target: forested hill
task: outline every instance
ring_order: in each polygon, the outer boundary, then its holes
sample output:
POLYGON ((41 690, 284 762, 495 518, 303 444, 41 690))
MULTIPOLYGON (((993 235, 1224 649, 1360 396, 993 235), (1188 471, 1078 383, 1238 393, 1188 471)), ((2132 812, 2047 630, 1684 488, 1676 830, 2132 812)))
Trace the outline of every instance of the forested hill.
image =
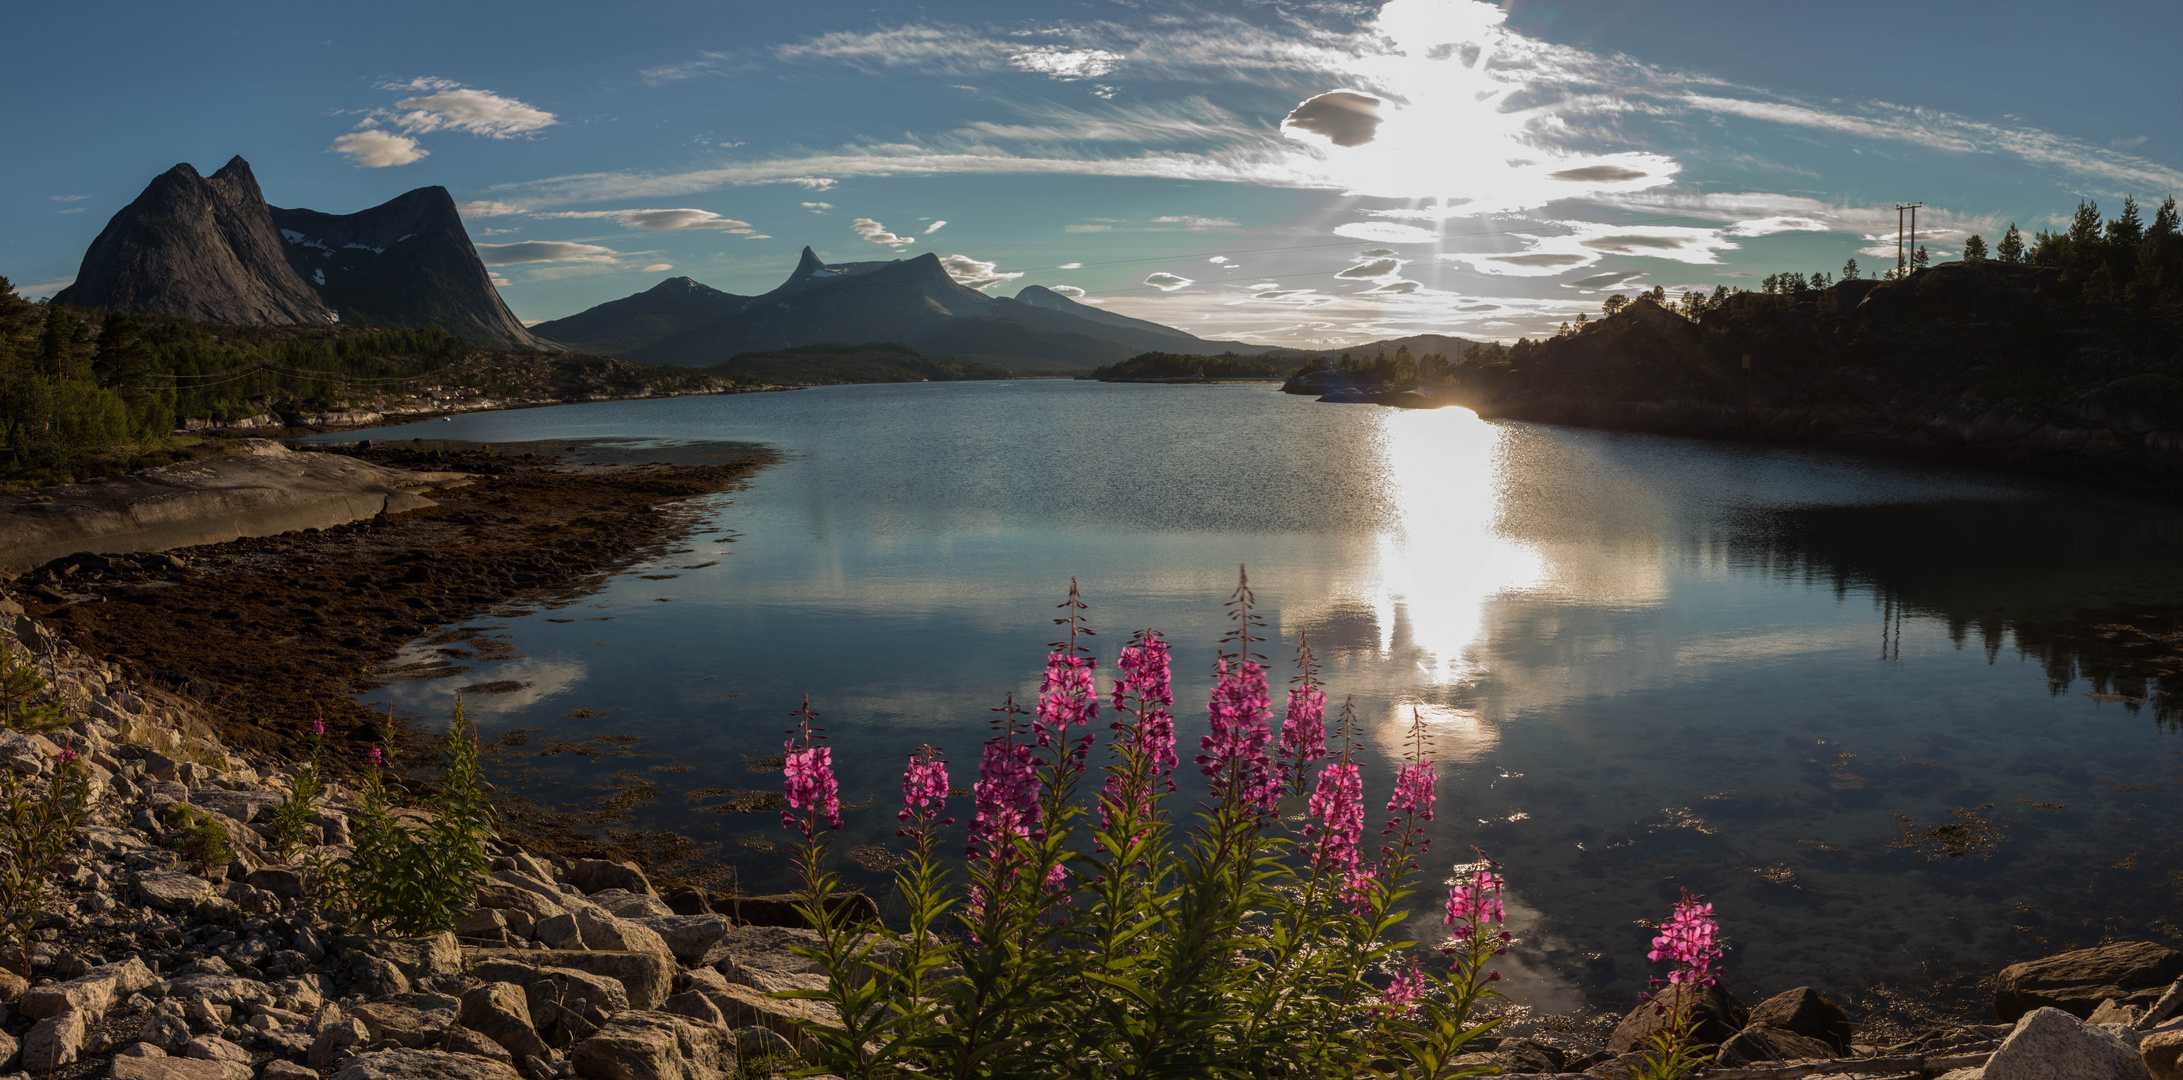
POLYGON ((1228 354, 1213 356, 1159 352, 1140 353, 1120 363, 1096 368, 1090 377, 1100 381, 1170 381, 1182 379, 1257 379, 1281 377, 1293 368, 1293 364, 1228 354))
POLYGON ((1755 438, 1897 452, 1938 459, 2117 475, 2156 474, 2183 488, 2183 237, 2172 198, 2146 223, 2132 203, 2104 222, 2092 204, 2081 204, 2071 229, 2024 242, 2013 227, 1989 255, 1982 238, 1967 246, 1967 258, 1877 280, 1814 274, 1785 273, 1767 279, 1763 291, 1610 298, 1602 320, 1579 319, 1551 339, 1472 349, 1427 396, 1472 406, 1483 414, 1631 429, 1755 438))

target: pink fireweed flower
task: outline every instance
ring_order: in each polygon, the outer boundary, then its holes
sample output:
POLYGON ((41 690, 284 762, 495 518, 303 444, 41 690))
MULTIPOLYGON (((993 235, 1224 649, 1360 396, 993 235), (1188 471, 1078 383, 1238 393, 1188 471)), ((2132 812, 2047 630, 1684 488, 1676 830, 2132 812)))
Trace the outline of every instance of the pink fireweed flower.
POLYGON ((1158 774, 1170 772, 1178 765, 1172 716, 1168 713, 1173 704, 1168 642, 1148 632, 1123 649, 1116 666, 1124 674, 1113 687, 1112 704, 1118 714, 1135 715, 1133 723, 1117 719, 1112 726, 1126 744, 1148 753, 1158 774), (1134 699, 1137 704, 1133 710, 1126 702, 1134 699))
MULTIPOLYGON (((1033 725, 1038 745, 1043 748, 1051 746, 1056 737, 1066 741, 1068 728, 1087 724, 1098 716, 1098 701, 1094 683, 1096 659, 1061 651, 1049 654, 1033 725)), ((1089 747, 1088 732, 1077 752, 1089 747)))
POLYGON ((1346 874, 1355 870, 1359 861, 1358 847, 1364 830, 1364 810, 1360 769, 1355 764, 1335 763, 1323 768, 1307 806, 1306 838, 1313 844, 1312 853, 1315 869, 1346 874))
POLYGON ((1279 750, 1282 760, 1303 765, 1327 757, 1324 722, 1326 694, 1315 685, 1305 683, 1290 689, 1282 728, 1279 739, 1279 750))
MULTIPOLYGON (((1467 940, 1483 932, 1487 924, 1501 924, 1505 922, 1505 908, 1503 898, 1504 881, 1491 870, 1481 870, 1450 888, 1444 915, 1444 925, 1451 927, 1451 936, 1457 940, 1467 940)), ((1504 945, 1495 952, 1506 951, 1504 945)))
POLYGON ((381 765, 383 756, 381 747, 375 745, 370 749, 369 756, 369 763, 372 768, 377 770, 381 765))
MULTIPOLYGON (((1398 773, 1394 789, 1387 806, 1388 813, 1409 812, 1426 822, 1433 819, 1432 806, 1435 800, 1433 762, 1425 760, 1402 766, 1398 773)), ((1392 819, 1382 835, 1390 834, 1397 826, 1392 819)))
POLYGON ((898 835, 915 838, 920 837, 935 824, 944 826, 953 824, 953 818, 938 818, 944 807, 950 789, 945 760, 937 759, 937 750, 929 746, 910 757, 902 782, 904 806, 898 813, 898 820, 907 823, 915 820, 916 824, 906 825, 898 831, 898 835))
POLYGON ((1718 939, 1718 926, 1711 903, 1699 904, 1703 898, 1686 892, 1655 939, 1647 958, 1654 961, 1667 960, 1676 966, 1666 979, 1671 984, 1713 986, 1716 981, 1711 968, 1724 954, 1718 939))
POLYGON ((830 747, 800 746, 792 740, 786 744, 787 752, 784 767, 784 794, 790 809, 782 811, 783 828, 804 828, 808 836, 813 833, 816 815, 823 813, 831 830, 841 826, 838 782, 832 769, 830 747), (811 823, 798 822, 796 811, 803 811, 814 819, 811 823))
POLYGON ((1372 1011, 1382 1016, 1410 1016, 1415 1014, 1417 1001, 1426 991, 1426 977, 1415 963, 1397 971, 1389 986, 1381 994, 1381 1000, 1372 1011))
POLYGON ((975 813, 969 832, 969 853, 974 857, 998 858, 1019 837, 1036 838, 1040 813, 1036 758, 1032 746, 997 738, 985 744, 978 779, 973 786, 975 813))
POLYGON ((1208 707, 1211 731, 1201 738, 1201 754, 1195 759, 1210 781, 1215 797, 1232 797, 1268 814, 1277 810, 1280 793, 1279 779, 1271 769, 1267 748, 1273 737, 1267 720, 1272 713, 1264 668, 1244 657, 1228 657, 1218 662, 1216 683, 1208 707))
POLYGON ((322 715, 313 720, 312 731, 315 736, 322 737, 325 735, 325 721, 322 715))
POLYGON ((59 748, 58 757, 59 764, 63 767, 71 765, 78 759, 78 754, 73 746, 73 740, 64 740, 59 748))

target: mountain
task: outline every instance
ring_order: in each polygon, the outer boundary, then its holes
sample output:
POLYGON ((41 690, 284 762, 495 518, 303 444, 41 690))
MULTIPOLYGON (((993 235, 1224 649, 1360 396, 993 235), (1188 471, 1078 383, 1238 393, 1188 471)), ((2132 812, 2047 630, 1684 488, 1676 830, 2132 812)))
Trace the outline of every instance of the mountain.
POLYGON ((343 216, 306 209, 266 208, 284 240, 288 262, 315 287, 318 295, 347 321, 394 327, 444 326, 474 344, 505 348, 558 349, 522 326, 499 296, 460 219, 455 203, 445 188, 433 186, 413 190, 375 207, 343 216))
POLYGON ((114 216, 87 250, 75 283, 55 295, 54 302, 95 308, 163 313, 209 322, 246 325, 326 325, 341 322, 398 327, 441 326, 475 345, 559 351, 560 347, 525 330, 499 298, 445 188, 419 188, 374 208, 347 215, 272 207, 266 202, 247 162, 238 155, 208 179, 184 162, 153 180, 138 198, 114 216))
POLYGON ((1099 310, 1040 286, 1027 286, 1014 298, 994 297, 956 282, 934 253, 906 260, 827 263, 806 247, 796 268, 782 284, 758 297, 735 297, 682 278, 535 328, 538 332, 643 363, 711 367, 744 352, 774 352, 811 344, 893 342, 963 361, 1030 374, 1070 374, 1121 361, 1149 349, 1179 352, 1264 351, 1265 347, 1235 342, 1209 342, 1172 328, 1099 310))
POLYGON ((891 343, 847 344, 823 343, 771 352, 741 354, 708 370, 711 374, 741 383, 782 384, 805 386, 862 383, 962 381, 1014 378, 1013 371, 926 354, 907 346, 891 343))
POLYGON ((339 319, 290 263, 249 165, 238 155, 208 179, 184 162, 155 178, 133 202, 113 216, 86 252, 75 282, 54 296, 55 303, 172 315, 204 321, 247 324, 331 324, 339 319))
POLYGON ((583 351, 619 356, 681 332, 737 314, 752 298, 723 292, 684 276, 668 279, 652 289, 592 307, 578 314, 532 326, 532 332, 583 351))
POLYGON ((1444 355, 1452 362, 1460 358, 1477 344, 1466 339, 1438 334, 1421 334, 1404 337, 1378 340, 1355 345, 1331 348, 1307 349, 1286 347, 1261 349, 1261 354, 1269 359, 1294 360, 1322 357, 1337 357, 1345 353, 1357 358, 1369 358, 1381 353, 1392 356, 1399 348, 1408 348, 1415 356, 1444 355))

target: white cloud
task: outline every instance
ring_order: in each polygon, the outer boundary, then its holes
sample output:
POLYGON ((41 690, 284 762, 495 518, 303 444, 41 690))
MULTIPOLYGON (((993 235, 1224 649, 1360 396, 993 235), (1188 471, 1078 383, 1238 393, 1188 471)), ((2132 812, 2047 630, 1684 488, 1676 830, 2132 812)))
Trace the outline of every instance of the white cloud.
POLYGON ((1590 291, 1606 291, 1620 287, 1644 276, 1642 271, 1619 271, 1598 274, 1562 283, 1562 287, 1590 291))
POLYGON ((67 208, 56 211, 57 214, 63 215, 80 213, 85 212, 87 208, 78 206, 67 208))
POLYGON ((2110 140, 2109 145, 2113 149, 2123 150, 2134 149, 2141 146, 2150 141, 2150 137, 2142 134, 2137 136, 2125 138, 2119 137, 2110 140))
POLYGON ((35 299, 47 297, 74 284, 76 280, 76 275, 69 275, 64 277, 43 283, 16 286, 16 291, 19 296, 26 299, 35 299))
POLYGON ((764 240, 774 238, 769 234, 751 234, 744 237, 747 240, 764 240))
POLYGON ((1195 284, 1194 280, 1166 272, 1156 272, 1146 277, 1143 283, 1163 292, 1171 292, 1195 284))
POLYGON ((671 271, 675 268, 673 264, 667 263, 654 263, 646 266, 642 268, 642 272, 651 273, 671 271))
POLYGON ((1381 107, 1384 103, 1380 98, 1350 90, 1336 90, 1310 98, 1296 106, 1280 124, 1283 134, 1299 133, 1333 147, 1356 147, 1372 141, 1382 121, 1381 107))
POLYGON ((536 262, 574 262, 611 263, 617 254, 607 247, 571 242, 549 241, 528 241, 505 244, 475 244, 481 260, 488 265, 503 265, 536 262))
POLYGON ((1095 49, 1073 49, 1056 45, 1045 45, 1011 55, 1009 62, 1019 70, 1044 74, 1057 79, 1070 80, 1099 77, 1111 73, 1126 58, 1121 54, 1095 49))
POLYGON ((1111 231, 1113 226, 1104 224, 1072 224, 1064 226, 1064 232, 1071 233, 1101 233, 1111 231))
POLYGON ((1207 260, 1214 264, 1226 264, 1230 262, 1229 257, 1222 255, 1216 255, 1207 260))
POLYGON ((1731 236, 1755 237, 1795 231, 1827 231, 1830 227, 1827 223, 1813 218, 1801 217, 1776 216, 1767 218, 1739 221, 1725 231, 1731 236))
POLYGON ((555 115, 514 99, 440 79, 418 79, 406 84, 383 86, 387 89, 415 89, 435 91, 426 95, 398 99, 391 110, 374 110, 367 122, 385 123, 407 133, 418 134, 447 130, 503 139, 528 134, 559 123, 555 115))
POLYGON ((49 201, 64 202, 72 202, 86 200, 90 196, 83 194, 70 194, 72 195, 55 196, 49 197, 49 201))
POLYGON ((899 248, 916 242, 914 237, 898 235, 890 231, 878 221, 868 218, 856 218, 852 226, 856 233, 872 243, 899 248))
POLYGON ((746 222, 721 216, 715 212, 688 208, 669 209, 641 209, 540 213, 538 217, 556 219, 612 219, 626 227, 655 231, 695 229, 722 229, 734 232, 748 232, 752 227, 746 222))
MULTIPOLYGON (((496 287, 507 287, 513 284, 511 280, 497 272, 489 272, 489 282, 496 287)), ((531 325, 529 322, 524 325, 531 325)))
POLYGON ((1240 227, 1240 223, 1229 218, 1194 215, 1166 215, 1151 219, 1153 224, 1180 224, 1193 231, 1207 231, 1218 228, 1233 228, 1240 227))
POLYGON ((1072 262, 1059 265, 1056 269, 1067 270, 1081 269, 1084 264, 1080 262, 1072 262))
POLYGON ((958 283, 970 288, 983 290, 1026 276, 1021 272, 998 272, 994 262, 978 260, 962 254, 950 254, 940 258, 941 265, 958 283))
POLYGON ((1412 226, 1378 222, 1352 222, 1337 226, 1333 231, 1335 235, 1353 239, 1386 243, 1425 243, 1439 240, 1439 234, 1433 230, 1412 226))
POLYGON ((935 220, 923 230, 923 235, 929 235, 940 230, 949 223, 945 220, 935 220))
POLYGON ((1390 257, 1383 257, 1369 260, 1336 272, 1334 277, 1346 279, 1376 279, 1389 277, 1399 272, 1403 261, 1390 257))
POLYGON ((413 138, 376 129, 367 129, 338 136, 326 151, 346 155, 354 166, 361 168, 380 168, 407 165, 430 155, 413 138))
POLYGON ((827 202, 819 201, 817 202, 802 202, 800 205, 815 214, 823 214, 828 210, 833 209, 833 204, 827 202))
POLYGON ((458 205, 458 213, 465 218, 479 218, 520 215, 528 212, 528 208, 520 204, 497 200, 475 200, 458 205))
POLYGON ((793 183, 814 191, 825 191, 837 185, 838 181, 831 178, 808 176, 793 176, 784 178, 782 182, 793 183))
POLYGON ((1085 290, 1079 287, 1071 285, 1048 286, 1049 291, 1075 298, 1081 298, 1087 295, 1085 290))
POLYGON ((1466 264, 1480 272, 1499 275, 1540 277, 1554 276, 1597 263, 1603 254, 1651 257, 1698 265, 1718 265, 1721 252, 1737 250, 1741 246, 1728 238, 1725 230, 1672 226, 1631 226, 1579 221, 1553 222, 1567 231, 1559 235, 1545 236, 1517 233, 1506 234, 1525 243, 1524 249, 1512 252, 1491 251, 1440 254, 1438 259, 1466 264))

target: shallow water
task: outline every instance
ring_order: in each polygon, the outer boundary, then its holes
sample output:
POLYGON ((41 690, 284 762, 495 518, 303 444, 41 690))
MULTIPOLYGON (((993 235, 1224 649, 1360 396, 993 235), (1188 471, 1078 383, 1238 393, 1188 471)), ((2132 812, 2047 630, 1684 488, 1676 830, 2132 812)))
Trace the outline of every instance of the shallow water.
POLYGON ((485 623, 519 655, 437 683, 396 683, 364 699, 440 714, 456 686, 502 680, 523 688, 469 699, 489 731, 533 730, 530 785, 619 829, 674 829, 734 863, 746 889, 786 887, 778 864, 759 850, 781 836, 774 814, 709 812, 780 779, 746 764, 773 755, 803 693, 824 716, 851 804, 843 845, 877 866, 892 845, 900 763, 920 743, 948 747, 963 788, 994 704, 1033 698, 1054 611, 1074 575, 1089 601, 1103 671, 1133 628, 1160 627, 1174 643, 1184 761, 1203 730, 1203 694, 1238 564, 1248 563, 1277 675, 1307 632, 1336 701, 1354 694, 1371 793, 1382 799, 1408 723, 1422 719, 1441 762, 1435 841, 1441 868, 1476 843, 1506 867, 1521 942, 1506 964, 1512 996, 1558 1012, 1582 999, 1626 1003, 1645 979, 1648 930, 1684 887, 1712 897, 1732 940, 1730 979, 1745 997, 1793 986, 1923 985, 2111 935, 2173 939, 2182 739, 2116 622, 2162 626, 2183 604, 2183 516, 2165 505, 2012 477, 1732 444, 1480 420, 1470 412, 1325 405, 1253 385, 1139 386, 1042 381, 835 388, 489 413, 335 438, 726 440, 774 444, 789 460, 708 505, 692 543, 574 606, 485 623))

